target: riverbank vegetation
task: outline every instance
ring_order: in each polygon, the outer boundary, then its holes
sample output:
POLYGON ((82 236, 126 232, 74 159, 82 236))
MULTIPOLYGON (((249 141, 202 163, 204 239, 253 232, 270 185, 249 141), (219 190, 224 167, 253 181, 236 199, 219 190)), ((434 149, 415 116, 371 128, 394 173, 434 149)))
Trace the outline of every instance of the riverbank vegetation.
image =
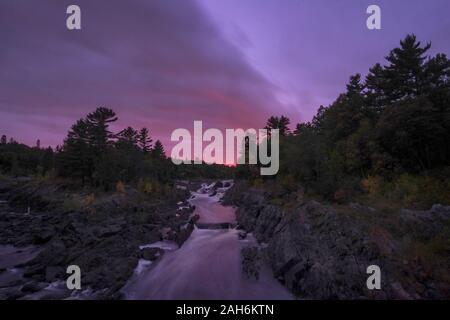
POLYGON ((450 101, 450 61, 444 54, 428 55, 431 44, 421 44, 414 35, 408 35, 399 45, 388 53, 385 64, 375 64, 364 77, 360 74, 351 76, 344 92, 328 107, 321 106, 311 121, 297 124, 291 131, 289 118, 272 116, 267 120, 266 129, 280 129, 280 170, 276 176, 261 177, 257 165, 239 165, 235 168, 219 165, 174 165, 166 156, 162 142, 151 139, 150 130, 128 127, 118 132, 110 132, 109 125, 117 120, 116 112, 107 108, 98 108, 73 124, 62 145, 53 150, 40 148, 39 140, 33 148, 2 136, 0 146, 0 173, 15 176, 34 176, 40 179, 65 179, 72 184, 106 190, 117 190, 120 184, 132 185, 145 193, 163 194, 173 188, 174 179, 211 178, 227 178, 248 179, 255 185, 267 185, 270 180, 287 193, 302 187, 307 195, 339 203, 359 200, 372 205, 418 208, 428 208, 435 203, 450 204, 450 101))
POLYGON ((153 143, 148 128, 143 128, 139 130, 128 127, 119 132, 114 133, 110 131, 109 126, 118 119, 114 111, 110 109, 101 107, 73 124, 61 146, 57 146, 55 150, 51 148, 41 149, 38 141, 34 148, 17 142, 12 138, 8 141, 6 136, 2 136, 0 146, 0 173, 11 176, 32 176, 38 180, 51 181, 62 179, 73 186, 81 188, 94 188, 99 190, 120 192, 127 185, 131 185, 146 194, 163 195, 170 193, 174 186, 175 179, 206 178, 223 178, 232 176, 230 167, 219 165, 176 166, 166 157, 163 144, 158 140, 153 143))
POLYGON ((421 44, 414 35, 409 35, 387 55, 385 65, 377 64, 370 68, 365 78, 358 74, 351 76, 345 91, 328 107, 321 106, 312 121, 297 124, 292 132, 289 127, 290 120, 285 117, 271 117, 267 123, 267 128, 280 129, 280 172, 276 177, 263 179, 250 170, 241 170, 241 175, 249 177, 256 185, 275 179, 277 185, 284 187, 286 191, 294 190, 300 185, 311 195, 335 202, 346 202, 356 198, 371 203, 417 208, 428 208, 435 203, 450 204, 450 121, 450 60, 443 54, 427 56, 431 44, 421 44))

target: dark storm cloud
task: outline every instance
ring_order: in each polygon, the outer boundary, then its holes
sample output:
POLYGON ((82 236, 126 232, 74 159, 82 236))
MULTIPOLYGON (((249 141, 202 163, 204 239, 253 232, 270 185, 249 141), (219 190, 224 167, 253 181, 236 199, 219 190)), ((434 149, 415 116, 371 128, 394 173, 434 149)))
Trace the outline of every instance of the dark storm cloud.
POLYGON ((0 133, 14 136, 21 141, 31 143, 40 137, 44 144, 57 144, 61 142, 70 124, 98 106, 106 106, 115 109, 121 120, 118 125, 148 126, 158 138, 168 141, 172 129, 180 127, 192 127, 192 120, 202 120, 209 126, 224 128, 262 126, 270 107, 277 106, 272 94, 274 87, 249 65, 240 50, 225 39, 219 30, 195 1, 178 1, 174 0, 148 1, 135 0, 131 1, 59 1, 22 1, 5 0, 0 3, 0 133), (82 31, 70 31, 66 29, 66 7, 74 2, 82 8, 82 31))

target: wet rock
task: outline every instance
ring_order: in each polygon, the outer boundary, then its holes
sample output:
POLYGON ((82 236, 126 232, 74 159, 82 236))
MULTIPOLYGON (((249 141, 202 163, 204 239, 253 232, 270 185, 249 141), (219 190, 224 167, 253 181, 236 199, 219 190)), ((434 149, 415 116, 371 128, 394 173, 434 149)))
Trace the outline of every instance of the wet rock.
POLYGON ((166 238, 171 231, 171 228, 169 227, 163 227, 165 228, 161 228, 159 231, 161 238, 164 238, 162 239, 166 238))
POLYGON ((0 273, 0 288, 5 288, 19 286, 23 284, 24 283, 24 279, 22 278, 20 274, 13 274, 5 272, 6 273, 0 273))
POLYGON ((241 249, 242 269, 244 273, 247 277, 256 279, 258 281, 261 267, 261 256, 257 247, 245 247, 241 249))
POLYGON ((438 234, 444 232, 445 225, 447 225, 450 221, 450 206, 445 206, 438 204, 434 204, 430 210, 416 210, 402 209, 400 212, 400 217, 402 225, 406 230, 405 231, 418 239, 425 241, 429 241, 434 238, 438 234))
MULTIPOLYGON (((364 229, 354 221, 337 214, 334 209, 314 201, 306 202, 302 201, 295 207, 288 209, 284 209, 266 202, 263 192, 250 190, 241 194, 236 201, 240 206, 237 212, 238 223, 248 232, 252 232, 258 241, 268 243, 264 256, 274 272, 275 276, 280 280, 295 294, 303 298, 318 299, 331 299, 342 298, 355 299, 368 294, 365 289, 366 273, 366 266, 373 264, 380 264, 380 256, 375 245, 371 243, 364 229)), ((248 249, 242 252, 248 274, 255 274, 252 261, 258 260, 255 249, 248 249)))
POLYGON ((59 239, 55 239, 50 242, 39 254, 36 259, 40 263, 44 265, 55 265, 59 264, 64 261, 66 254, 67 247, 65 245, 63 241, 59 239))
POLYGON ((118 233, 122 230, 122 227, 119 225, 110 225, 112 226, 103 227, 96 230, 95 233, 96 236, 101 238, 108 237, 112 236, 118 233))
POLYGON ((160 240, 160 235, 156 227, 151 226, 149 227, 144 227, 140 232, 135 228, 131 231, 131 233, 135 233, 139 232, 139 233, 140 234, 134 234, 133 237, 141 243, 152 243, 160 240))
POLYGON ((15 300, 20 298, 24 296, 25 292, 24 294, 20 289, 20 286, 18 286, 14 287, 0 288, 0 300, 15 300))
POLYGON ((440 219, 445 220, 450 220, 450 206, 446 206, 439 204, 434 204, 430 210, 430 213, 438 216, 440 219))
POLYGON ((198 214, 193 214, 189 220, 189 223, 195 223, 200 219, 200 215, 198 214))
POLYGON ((63 279, 65 275, 64 268, 59 266, 47 266, 45 270, 45 280, 48 282, 54 282, 58 280, 63 280, 63 279))
POLYGON ((22 292, 27 293, 34 293, 39 291, 43 289, 47 286, 45 283, 40 283, 32 281, 25 284, 21 289, 22 292))
POLYGON ((142 248, 140 252, 140 256, 141 258, 146 260, 153 261, 155 260, 164 254, 164 250, 160 248, 142 248))
POLYGON ((376 211, 377 210, 371 207, 365 206, 355 202, 352 202, 348 205, 352 208, 361 212, 370 213, 375 213, 376 211))
MULTIPOLYGON (((49 290, 45 289, 39 292, 39 299, 44 300, 59 300, 66 299, 70 297, 72 293, 72 291, 67 289, 68 288, 59 288, 57 289, 49 290)), ((26 295, 23 299, 27 299, 26 295)))
POLYGON ((54 228, 50 226, 47 226, 43 228, 38 228, 38 229, 34 231, 33 240, 33 244, 43 244, 49 241, 55 234, 55 230, 54 228))
MULTIPOLYGON (((431 274, 420 268, 420 262, 409 263, 397 258, 401 253, 401 243, 391 235, 395 232, 406 235, 415 241, 427 242, 438 237, 446 237, 446 227, 450 221, 450 206, 434 205, 428 210, 400 210, 398 227, 392 225, 393 231, 380 225, 370 223, 371 219, 358 219, 351 215, 336 212, 335 208, 313 201, 308 201, 302 197, 297 199, 290 197, 292 206, 285 208, 271 204, 271 194, 237 183, 225 194, 224 204, 239 206, 236 214, 239 225, 248 232, 252 232, 257 240, 268 244, 263 256, 274 272, 275 277, 287 286, 293 293, 302 298, 311 299, 440 299, 448 297, 448 284, 440 282, 436 286, 436 281, 431 274), (367 289, 365 284, 367 279, 366 268, 372 264, 382 266, 383 282, 382 290, 371 291, 367 289)), ((377 213, 374 209, 357 203, 348 205, 363 217, 369 214, 374 217, 377 213)), ((247 272, 253 275, 250 261, 254 259, 254 252, 243 252, 247 272)))
POLYGON ((23 273, 24 277, 29 278, 36 276, 36 275, 41 276, 45 270, 45 266, 43 266, 38 264, 26 268, 23 273))
POLYGON ((412 296, 408 293, 405 290, 399 282, 395 282, 391 284, 391 287, 395 295, 396 300, 397 299, 406 300, 411 300, 412 298, 412 296))
POLYGON ((181 227, 180 228, 176 235, 174 239, 176 243, 177 243, 179 247, 189 238, 191 234, 194 229, 194 225, 190 223, 188 223, 181 227))
MULTIPOLYGON (((32 295, 28 293, 34 291, 41 282, 51 283, 66 278, 65 269, 70 264, 79 265, 82 271, 82 287, 92 287, 96 292, 101 291, 104 298, 114 297, 132 275, 140 257, 139 246, 145 243, 152 243, 162 239, 173 240, 180 244, 186 240, 192 231, 196 216, 190 218, 193 208, 189 207, 182 210, 179 221, 173 218, 178 207, 176 203, 180 201, 184 202, 189 195, 176 189, 170 197, 156 201, 144 199, 128 186, 123 194, 106 194, 100 198, 95 198, 92 204, 87 207, 67 210, 62 207, 62 203, 69 197, 82 200, 91 194, 90 190, 84 191, 69 189, 62 184, 42 183, 28 181, 14 186, 7 185, 8 199, 15 213, 4 211, 3 202, 0 211, 0 242, 23 246, 27 246, 33 243, 38 245, 40 249, 39 253, 28 261, 22 263, 24 281, 9 283, 18 287, 8 287, 9 291, 0 290, 0 298, 21 298, 25 293, 20 290, 23 282, 30 282, 25 288, 29 296, 24 298, 44 298, 57 299, 67 297, 71 292, 56 293, 49 290, 42 290, 32 295), (26 214, 28 205, 32 213, 26 214), (186 229, 180 227, 188 225, 186 229)), ((148 252, 143 254, 148 258, 155 258, 155 255, 148 252)))
POLYGON ((159 230, 161 240, 174 240, 175 234, 176 233, 172 230, 173 229, 169 227, 165 227, 159 230))
POLYGON ((247 232, 243 231, 245 230, 240 230, 238 233, 238 238, 241 240, 245 239, 247 236, 247 232))
POLYGON ((215 182, 215 183, 213 187, 214 190, 217 190, 219 188, 223 188, 224 186, 223 182, 222 181, 219 181, 215 182))

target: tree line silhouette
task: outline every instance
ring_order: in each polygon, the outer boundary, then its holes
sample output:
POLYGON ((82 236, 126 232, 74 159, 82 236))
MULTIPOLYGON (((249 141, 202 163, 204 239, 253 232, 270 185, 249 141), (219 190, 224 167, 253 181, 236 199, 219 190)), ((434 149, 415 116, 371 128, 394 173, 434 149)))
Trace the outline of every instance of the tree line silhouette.
POLYGON ((266 128, 276 128, 280 130, 280 175, 299 183, 314 192, 332 199, 339 190, 351 192, 360 188, 361 180, 376 176, 388 182, 404 174, 416 175, 437 172, 439 177, 448 178, 448 167, 450 163, 450 61, 445 54, 438 54, 432 57, 426 55, 432 44, 422 45, 414 35, 409 35, 400 42, 400 46, 390 51, 386 58, 386 65, 377 64, 370 69, 364 80, 360 74, 352 75, 345 91, 328 107, 321 106, 311 122, 297 123, 293 132, 289 129, 290 120, 286 117, 271 117, 267 122, 266 128))
POLYGON ((61 177, 85 187, 85 185, 110 190, 119 183, 128 183, 136 185, 146 184, 158 189, 170 187, 176 178, 208 177, 213 178, 227 177, 231 175, 230 168, 218 165, 176 166, 166 157, 163 144, 158 139, 154 144, 147 127, 137 130, 131 127, 126 128, 117 133, 111 132, 109 126, 118 119, 114 111, 108 108, 100 107, 72 125, 62 146, 58 146, 55 151, 51 148, 41 149, 38 145, 31 147, 19 143, 12 139, 8 142, 6 136, 2 136, 0 147, 0 170, 5 174, 17 176, 37 175, 43 177, 48 176, 52 178, 61 177))
MULTIPOLYGON (((432 57, 426 55, 432 44, 422 45, 414 35, 408 35, 386 57, 386 65, 377 64, 370 68, 364 79, 360 74, 352 75, 345 91, 328 107, 321 106, 310 122, 298 123, 292 132, 289 127, 290 118, 273 116, 267 120, 266 129, 280 129, 280 170, 278 176, 302 185, 313 192, 333 199, 339 190, 358 190, 362 180, 374 176, 389 181, 403 174, 426 174, 437 171, 442 176, 447 176, 450 158, 450 61, 445 54, 438 54, 432 57)), ((170 183, 174 178, 235 176, 240 178, 259 179, 259 171, 249 166, 239 166, 235 169, 219 165, 175 166, 166 157, 160 140, 153 143, 148 129, 137 130, 129 127, 117 133, 112 133, 108 126, 117 120, 116 114, 111 109, 99 108, 72 126, 62 146, 54 150, 26 146, 2 136, 0 147, 0 169, 3 173, 16 175, 27 174, 52 174, 99 187, 109 188, 119 181, 131 183, 143 178, 150 179, 163 183, 170 183)))

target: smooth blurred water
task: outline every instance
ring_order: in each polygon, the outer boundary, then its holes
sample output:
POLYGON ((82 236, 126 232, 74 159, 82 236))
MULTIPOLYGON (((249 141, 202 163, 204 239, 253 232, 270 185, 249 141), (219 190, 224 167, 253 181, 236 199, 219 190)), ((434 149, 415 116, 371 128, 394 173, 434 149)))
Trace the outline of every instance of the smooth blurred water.
MULTIPOLYGON (((124 291, 128 299, 292 299, 291 294, 279 283, 274 279, 268 268, 263 267, 259 279, 250 279, 242 272, 240 250, 242 246, 257 245, 252 237, 241 242, 238 237, 238 231, 234 229, 219 229, 215 230, 195 228, 189 239, 177 250, 166 252, 160 260, 152 264, 147 270, 136 275, 126 287, 124 291)), ((213 197, 203 194, 194 193, 195 198, 189 201, 196 206, 195 212, 201 216, 199 222, 209 223, 235 222, 234 210, 229 207, 223 207, 218 202, 219 196, 213 197)))

